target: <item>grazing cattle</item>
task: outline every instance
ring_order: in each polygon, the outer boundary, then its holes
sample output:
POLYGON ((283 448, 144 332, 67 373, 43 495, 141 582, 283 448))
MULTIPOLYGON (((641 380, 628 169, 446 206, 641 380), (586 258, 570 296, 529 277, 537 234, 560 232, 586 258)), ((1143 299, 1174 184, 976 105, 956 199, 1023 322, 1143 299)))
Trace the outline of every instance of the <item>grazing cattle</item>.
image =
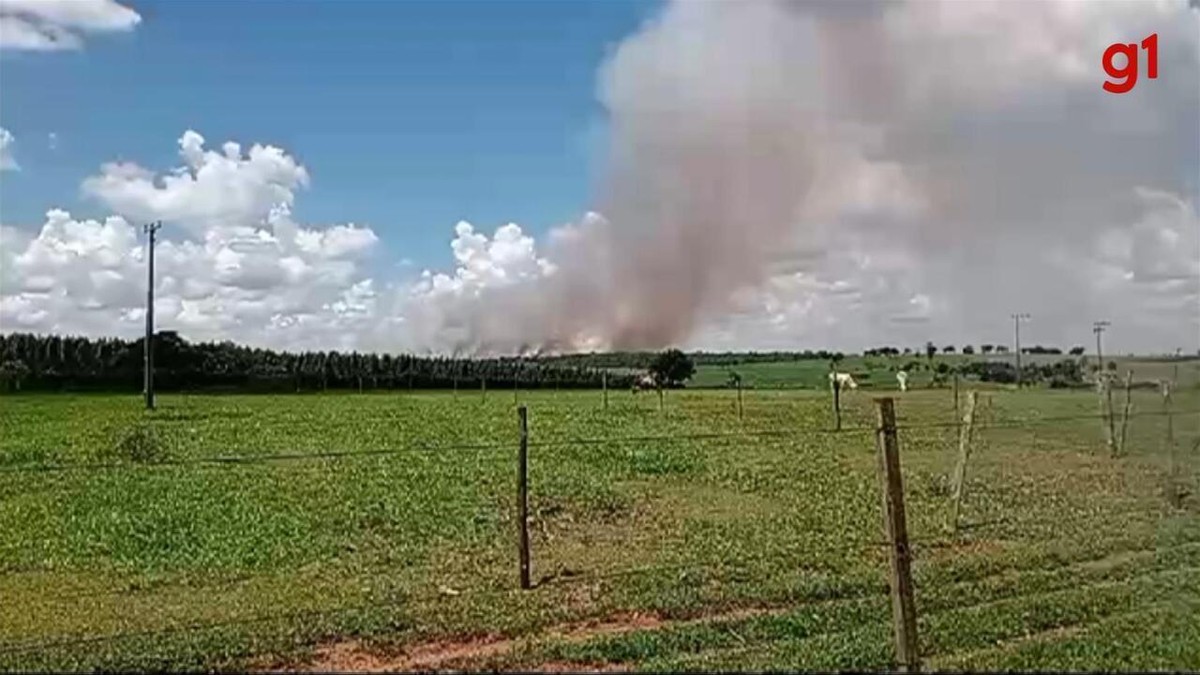
POLYGON ((829 375, 829 379, 832 386, 835 382, 840 390, 851 389, 856 389, 858 385, 852 376, 848 373, 839 373, 831 372, 829 375))
POLYGON ((908 375, 906 371, 902 370, 896 373, 896 378, 901 392, 907 391, 907 383, 908 375))
POLYGON ((658 388, 658 384, 650 374, 643 374, 635 379, 631 387, 632 393, 636 394, 640 391, 653 390, 658 388))

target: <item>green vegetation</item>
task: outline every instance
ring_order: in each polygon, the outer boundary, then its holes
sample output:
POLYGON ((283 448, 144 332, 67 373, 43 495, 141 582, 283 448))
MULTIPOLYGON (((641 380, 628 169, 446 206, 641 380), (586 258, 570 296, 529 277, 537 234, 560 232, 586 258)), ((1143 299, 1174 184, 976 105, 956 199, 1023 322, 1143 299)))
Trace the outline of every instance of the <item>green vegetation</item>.
MULTIPOLYGON (((162 391, 194 391, 207 390, 277 392, 325 391, 331 389, 427 389, 518 385, 525 388, 599 388, 603 375, 600 369, 579 364, 553 362, 535 357, 508 357, 485 359, 434 357, 333 351, 293 353, 241 346, 231 343, 190 343, 172 331, 161 331, 153 337, 156 388, 162 391)), ((0 336, 0 391, 140 391, 143 383, 144 339, 132 340, 14 333, 0 336)), ((632 379, 621 372, 610 375, 609 384, 617 387, 628 386, 632 379)))
MULTIPOLYGON (((942 354, 928 359, 923 355, 848 356, 838 362, 838 371, 851 373, 861 388, 897 390, 895 372, 905 370, 909 373, 908 387, 917 389, 935 385, 946 386, 953 368, 959 370, 972 386, 1006 384, 1015 381, 1014 355, 1008 355, 942 354), (985 371, 991 371, 990 382, 979 382, 985 371)), ((828 389, 829 360, 807 360, 753 361, 736 365, 717 365, 698 360, 697 372, 688 386, 709 388, 730 386, 729 372, 737 372, 742 378, 744 387, 764 389, 782 389, 793 388, 828 389)), ((1176 381, 1178 389, 1200 386, 1200 358, 1183 358, 1117 357, 1111 369, 1122 375, 1132 369, 1136 382, 1147 383, 1163 379, 1176 381)), ((1054 354, 1022 354, 1022 364, 1026 383, 1036 382, 1047 387, 1072 379, 1071 386, 1086 386, 1095 365, 1094 357, 1082 357, 1087 362, 1070 378, 1064 378, 1067 364, 1079 364, 1079 360, 1054 354)))
MULTIPOLYGON (((973 380, 1003 384, 1015 382, 1014 356, 1002 354, 999 348, 983 344, 978 356, 964 344, 961 356, 954 345, 944 345, 941 355, 932 341, 922 349, 902 351, 894 347, 872 348, 859 357, 830 351, 772 352, 620 352, 476 359, 329 351, 292 353, 246 347, 228 343, 190 343, 169 330, 155 334, 156 388, 160 391, 294 393, 348 389, 359 391, 504 388, 545 389, 600 388, 607 370, 607 385, 614 389, 628 388, 638 375, 648 371, 665 386, 729 387, 740 377, 744 387, 825 389, 831 362, 868 388, 896 389, 895 372, 906 369, 912 387, 947 384, 954 371, 973 380)), ((0 391, 93 391, 130 392, 141 391, 144 340, 20 334, 0 335, 0 391)), ((1085 386, 1095 361, 1074 347, 1069 358, 1059 348, 1023 347, 1023 382, 1061 387, 1085 386)), ((1200 384, 1200 357, 1131 358, 1111 359, 1106 368, 1117 371, 1133 368, 1137 380, 1175 379, 1184 387, 1200 384)))
MULTIPOLYGON (((491 636, 513 638, 511 648, 460 655, 436 666, 523 667, 549 662, 655 668, 885 668, 891 656, 870 396, 864 392, 844 394, 843 433, 830 433, 829 399, 823 392, 747 390, 740 422, 734 391, 669 391, 662 412, 656 398, 612 391, 606 412, 599 392, 517 392, 529 412, 534 591, 516 591, 515 500, 516 416, 511 390, 287 396, 161 396, 157 412, 144 413, 135 395, 7 395, 0 401, 0 669, 193 669, 294 664, 314 657, 321 645, 351 638, 386 657, 413 643, 491 636), (635 612, 656 622, 606 633, 562 630, 583 621, 620 621, 635 612)), ((987 391, 968 479, 963 528, 956 537, 945 532, 956 432, 950 391, 926 388, 898 397, 902 451, 923 652, 930 664, 951 668, 1199 668, 1200 640, 1193 615, 1200 604, 1200 503, 1196 452, 1200 415, 1173 417, 1174 447, 1167 444, 1158 393, 1136 390, 1126 456, 1110 458, 1098 420, 1072 418, 1096 413, 1095 394, 1071 390, 987 391)), ((1200 409, 1200 390, 1179 390, 1173 404, 1178 411, 1200 409)), ((749 379, 770 364, 745 364, 737 368, 749 379)), ((821 378, 828 365, 811 362, 821 378)))
POLYGON ((675 388, 681 387, 692 378, 695 372, 695 366, 692 360, 679 349, 668 349, 657 356, 650 364, 649 371, 655 382, 660 386, 675 388))

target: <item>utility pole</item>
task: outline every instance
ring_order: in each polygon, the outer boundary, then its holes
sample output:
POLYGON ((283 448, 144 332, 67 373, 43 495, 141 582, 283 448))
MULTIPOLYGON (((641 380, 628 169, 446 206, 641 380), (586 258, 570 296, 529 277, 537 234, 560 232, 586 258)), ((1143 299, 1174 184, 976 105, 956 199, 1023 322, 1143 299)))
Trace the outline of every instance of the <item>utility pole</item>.
POLYGON ((1015 350, 1017 387, 1020 388, 1022 384, 1021 356, 1020 337, 1019 327, 1021 322, 1030 319, 1029 313, 1015 313, 1010 316, 1014 319, 1015 342, 1015 350))
POLYGON ((162 222, 144 224, 144 232, 148 235, 147 248, 147 269, 148 273, 145 339, 144 348, 144 391, 146 410, 153 410, 155 406, 153 372, 154 294, 154 253, 156 233, 162 226, 162 222))
POLYGON ((1097 321, 1093 323, 1093 331, 1096 337, 1097 361, 1097 379, 1104 375, 1104 367, 1102 355, 1101 340, 1102 333, 1112 324, 1108 321, 1097 321))

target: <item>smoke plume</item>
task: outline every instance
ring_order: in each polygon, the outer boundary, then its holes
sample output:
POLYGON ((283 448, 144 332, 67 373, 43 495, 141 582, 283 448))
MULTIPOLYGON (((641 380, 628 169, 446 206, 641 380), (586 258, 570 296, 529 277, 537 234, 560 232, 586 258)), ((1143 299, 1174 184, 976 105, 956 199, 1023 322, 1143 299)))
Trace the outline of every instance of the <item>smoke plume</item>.
POLYGON ((511 352, 534 349, 655 348, 682 342, 756 307, 796 313, 811 322, 834 320, 796 306, 807 287, 846 300, 827 309, 861 323, 862 339, 887 341, 891 331, 932 320, 975 325, 1019 308, 1091 321, 1118 292, 1160 298, 1166 313, 1196 310, 1200 277, 1194 204, 1200 167, 1198 14, 1181 1, 1087 3, 1042 1, 760 2, 675 2, 620 45, 601 69, 599 95, 608 112, 610 143, 603 183, 597 186, 593 214, 551 232, 541 249, 515 226, 503 227, 491 240, 460 223, 454 275, 426 273, 401 310, 416 342, 464 351, 511 352), (1121 97, 1103 92, 1100 56, 1110 42, 1135 42, 1155 31, 1160 34, 1159 76, 1121 97), (1132 280, 1139 266, 1174 270, 1172 275, 1147 275, 1104 299, 1090 289, 1108 282, 1114 263, 1132 280), (1153 250, 1169 259, 1138 262, 1136 250, 1153 250), (1138 223, 1169 223, 1169 230, 1139 228, 1138 223), (1150 241, 1111 244, 1123 235, 1150 241))

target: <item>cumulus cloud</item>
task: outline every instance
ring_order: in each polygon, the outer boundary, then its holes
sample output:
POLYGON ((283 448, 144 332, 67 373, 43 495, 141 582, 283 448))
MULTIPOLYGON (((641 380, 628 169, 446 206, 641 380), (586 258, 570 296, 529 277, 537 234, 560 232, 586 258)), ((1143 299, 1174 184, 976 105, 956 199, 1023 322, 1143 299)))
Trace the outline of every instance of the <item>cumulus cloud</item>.
POLYGON ((141 22, 141 16, 135 11, 113 0, 0 0, 0 49, 39 51, 71 50, 82 48, 86 34, 130 31, 141 22))
POLYGON ((219 154, 205 149, 202 137, 189 130, 179 141, 184 165, 161 176, 135 165, 107 166, 84 182, 84 188, 115 214, 103 220, 77 219, 62 210, 51 210, 37 235, 25 235, 13 226, 1 229, 4 274, 0 281, 0 325, 5 330, 134 335, 144 319, 145 261, 139 223, 155 219, 165 222, 156 251, 156 317, 160 328, 178 330, 192 339, 229 339, 280 346, 353 347, 370 329, 361 325, 375 316, 376 288, 363 269, 379 241, 372 229, 351 224, 312 228, 296 222, 291 215, 296 189, 308 183, 305 169, 279 148, 255 145, 245 154, 236 144, 226 143, 219 154))
POLYGON ((546 258, 539 256, 534 239, 524 233, 518 225, 510 223, 498 228, 491 237, 477 232, 472 224, 463 221, 456 224, 451 245, 456 267, 451 273, 424 271, 416 282, 405 287, 398 293, 396 310, 404 318, 406 343, 422 349, 453 352, 500 351, 522 351, 535 345, 526 341, 527 330, 522 324, 529 316, 539 316, 544 309, 538 306, 540 285, 555 273, 555 268, 546 258), (475 308, 493 294, 506 290, 512 293, 507 315, 475 312, 475 308))
POLYGON ((179 140, 179 151, 185 165, 161 177, 133 163, 111 163, 103 166, 99 175, 87 178, 83 183, 83 192, 96 198, 117 212, 138 221, 161 219, 181 225, 199 236, 212 227, 225 228, 263 219, 276 204, 293 204, 296 190, 308 186, 309 178, 306 169, 279 148, 255 144, 246 153, 235 141, 223 144, 220 151, 205 149, 205 139, 197 132, 188 129, 179 140))
POLYGON ((0 171, 10 171, 19 170, 19 166, 16 161, 13 152, 13 147, 15 143, 15 139, 11 132, 0 126, 0 171))

